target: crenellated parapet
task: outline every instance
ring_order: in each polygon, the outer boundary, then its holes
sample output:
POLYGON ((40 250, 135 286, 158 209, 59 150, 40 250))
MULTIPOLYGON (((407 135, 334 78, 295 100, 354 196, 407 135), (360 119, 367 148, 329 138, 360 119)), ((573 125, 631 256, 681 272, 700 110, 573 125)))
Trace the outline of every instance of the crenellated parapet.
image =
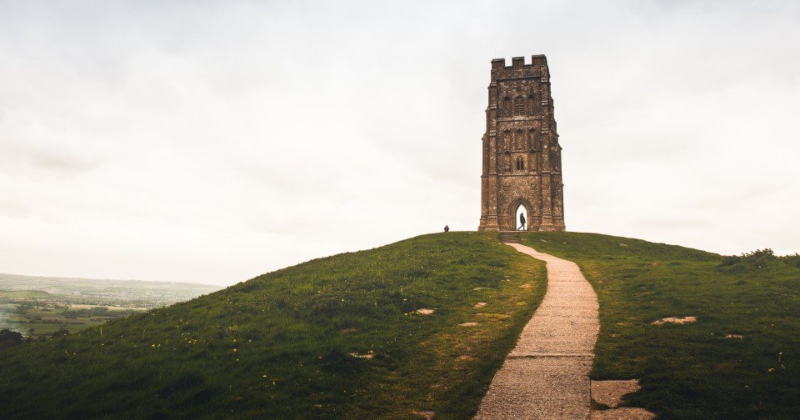
POLYGON ((549 79, 549 71, 546 57, 543 55, 531 55, 531 64, 525 64, 524 57, 512 57, 510 66, 506 66, 506 60, 503 58, 493 59, 491 62, 492 66, 491 71, 491 78, 492 82, 505 79, 512 79, 531 78, 535 77, 549 79))

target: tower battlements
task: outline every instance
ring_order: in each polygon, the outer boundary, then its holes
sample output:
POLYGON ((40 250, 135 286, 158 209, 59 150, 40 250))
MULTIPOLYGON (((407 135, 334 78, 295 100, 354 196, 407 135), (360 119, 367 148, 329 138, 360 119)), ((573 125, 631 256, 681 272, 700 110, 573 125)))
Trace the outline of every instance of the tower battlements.
POLYGON ((506 61, 505 58, 498 58, 491 60, 493 70, 508 67, 515 68, 519 68, 527 66, 547 66, 546 56, 542 54, 538 55, 531 55, 531 64, 524 64, 524 57, 512 57, 512 66, 505 66, 506 61))
POLYGON ((507 67, 505 58, 499 58, 491 60, 491 71, 492 81, 510 78, 541 77, 547 78, 549 75, 547 60, 545 55, 531 55, 531 64, 525 64, 525 57, 513 57, 511 60, 511 65, 507 67))

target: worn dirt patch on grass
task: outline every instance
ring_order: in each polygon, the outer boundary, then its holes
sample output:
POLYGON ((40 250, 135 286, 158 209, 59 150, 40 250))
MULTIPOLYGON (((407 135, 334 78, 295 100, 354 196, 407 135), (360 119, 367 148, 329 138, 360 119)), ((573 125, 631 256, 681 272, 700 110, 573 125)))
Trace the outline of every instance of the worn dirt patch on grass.
POLYGON ((426 420, 431 420, 435 417, 435 412, 431 411, 424 411, 412 410, 410 414, 419 416, 423 417, 426 420))
POLYGON ((590 420, 651 420, 656 418, 656 415, 642 408, 628 407, 620 408, 598 411, 591 411, 590 420))
POLYGON ((637 379, 631 380, 617 380, 591 381, 591 396, 597 403, 604 404, 612 408, 617 407, 621 402, 624 395, 636 392, 641 389, 637 379))
POLYGON ((474 308, 481 308, 487 305, 487 303, 485 302, 479 302, 474 305, 474 308))
POLYGON ((597 403, 605 405, 612 408, 605 410, 593 410, 590 415, 590 420, 650 420, 656 418, 655 414, 648 411, 642 408, 632 407, 627 407, 617 408, 622 401, 623 396, 632 393, 636 392, 641 389, 638 380, 618 380, 596 381, 591 381, 591 389, 592 399, 597 403))
POLYGON ((682 317, 684 318, 671 317, 663 318, 652 323, 654 325, 661 325, 667 323, 681 324, 692 323, 697 321, 697 317, 693 316, 682 317))
POLYGON ((458 324, 459 326, 466 327, 471 327, 476 326, 479 324, 476 322, 467 322, 459 324, 458 324))
POLYGON ((422 315, 430 315, 434 313, 436 311, 433 309, 422 308, 415 311, 417 314, 422 315))

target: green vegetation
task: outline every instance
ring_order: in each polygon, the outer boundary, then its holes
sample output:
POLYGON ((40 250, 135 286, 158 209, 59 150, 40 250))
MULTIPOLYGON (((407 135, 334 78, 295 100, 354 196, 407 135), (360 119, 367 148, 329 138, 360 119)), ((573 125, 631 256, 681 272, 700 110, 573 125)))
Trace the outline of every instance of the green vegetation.
POLYGON ((542 298, 546 284, 544 266, 500 243, 496 234, 451 232, 414 238, 377 249, 319 259, 265 275, 198 299, 118 320, 57 339, 23 344, 2 350, 0 361, 0 418, 130 418, 421 419, 415 412, 434 411, 437 419, 464 419, 472 417, 491 379, 542 298), (426 316, 422 309, 435 310, 426 316))
POLYGON ((76 278, 29 276, 0 273, 0 291, 17 293, 17 297, 25 298, 48 299, 63 304, 87 304, 103 306, 159 307, 191 299, 221 289, 216 286, 194 283, 181 283, 157 281, 123 280, 105 280, 76 278))
POLYGON ((641 379, 642 391, 627 398, 626 405, 644 407, 658 414, 660 419, 800 419, 800 256, 776 257, 771 250, 761 250, 739 256, 727 257, 676 246, 650 243, 640 240, 584 233, 538 233, 522 235, 522 242, 535 248, 577 262, 597 292, 600 302, 601 327, 592 379, 641 379), (669 317, 697 316, 696 323, 653 325, 654 321, 669 317))
POLYGON ((20 333, 6 329, 2 329, 0 332, 0 349, 13 346, 22 344, 23 341, 22 336, 20 333))
POLYGON ((44 294, 35 298, 30 298, 31 292, 15 291, 0 291, 0 326, 22 332, 30 339, 38 339, 42 340, 54 334, 63 336, 63 332, 74 333, 89 327, 100 325, 112 319, 129 316, 146 310, 142 308, 125 309, 127 308, 86 305, 62 305, 50 302, 48 293, 42 292, 33 292, 44 294), (28 296, 23 299, 14 296, 24 295, 28 296))
MULTIPOLYGON (((544 295, 544 265, 499 243, 495 234, 453 232, 419 237, 372 250, 320 259, 271 273, 194 300, 132 316, 44 342, 19 343, 20 335, 7 330, 0 360, 0 418, 139 418, 422 419, 422 412, 435 411, 437 419, 471 419, 493 375, 544 295)), ((602 323, 592 379, 640 379, 644 390, 626 398, 625 405, 645 407, 665 419, 800 419, 800 333, 800 256, 777 257, 768 249, 727 257, 691 249, 626 238, 580 233, 520 234, 523 244, 577 262, 599 295, 602 323), (694 323, 654 325, 654 321, 669 317, 698 317, 694 323)), ((18 299, 47 299, 40 293, 18 291, 1 296, 16 299, 5 315, 25 307, 18 299)), ((73 307, 62 314, 79 318, 103 316, 97 307, 73 307)))
POLYGON ((31 339, 43 340, 54 335, 59 336, 102 324, 112 319, 123 317, 186 300, 218 290, 215 286, 186 283, 104 280, 39 277, 0 274, 0 329, 8 329, 19 332, 31 339))
POLYGON ((719 271, 729 273, 751 273, 767 271, 772 271, 783 268, 787 266, 800 268, 800 255, 796 254, 787 256, 775 256, 771 249, 766 249, 762 250, 758 250, 738 256, 727 256, 723 258, 722 262, 717 268, 719 271))

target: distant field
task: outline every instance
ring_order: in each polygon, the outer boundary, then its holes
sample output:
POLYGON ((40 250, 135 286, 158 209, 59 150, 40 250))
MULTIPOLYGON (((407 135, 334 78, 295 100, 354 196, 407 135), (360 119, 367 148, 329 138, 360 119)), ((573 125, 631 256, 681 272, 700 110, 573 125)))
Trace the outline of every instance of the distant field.
POLYGON ((44 299, 49 298, 51 295, 47 292, 35 290, 0 290, 0 299, 5 300, 44 299))
POLYGON ((218 290, 219 287, 199 284, 62 278, 35 277, 27 276, 0 274, 0 329, 9 329, 33 338, 42 338, 55 334, 74 333, 89 327, 100 325, 110 320, 186 300, 218 290))

